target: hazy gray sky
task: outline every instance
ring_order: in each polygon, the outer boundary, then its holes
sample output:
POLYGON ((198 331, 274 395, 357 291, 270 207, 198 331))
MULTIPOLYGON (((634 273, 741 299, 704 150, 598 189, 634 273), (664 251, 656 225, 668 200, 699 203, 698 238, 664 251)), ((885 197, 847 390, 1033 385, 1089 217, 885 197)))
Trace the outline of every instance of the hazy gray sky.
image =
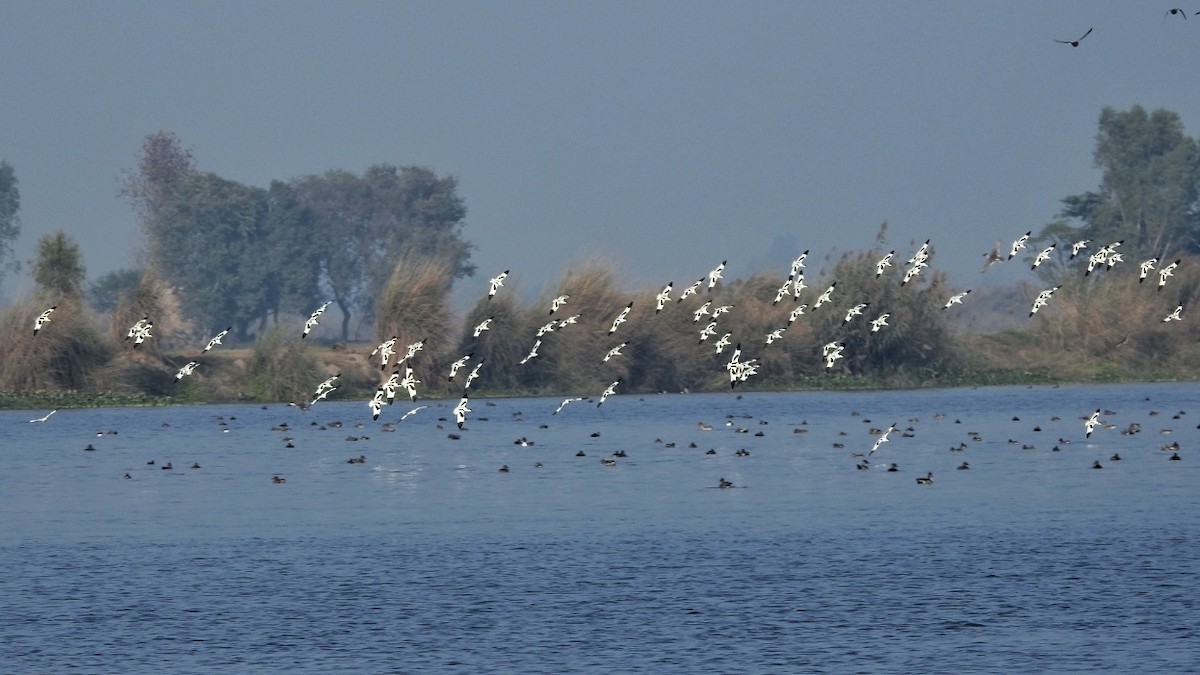
MULTIPOLYGON (((90 277, 138 263, 139 235, 131 209, 115 195, 117 174, 130 166, 146 133, 171 129, 192 149, 199 167, 254 186, 337 167, 358 172, 375 163, 418 164, 458 178, 479 275, 464 282, 485 289, 487 278, 505 267, 525 293, 548 290, 569 266, 598 256, 613 263, 635 289, 694 280, 728 258, 727 279, 783 267, 805 247, 817 262, 827 253, 870 247, 881 220, 890 220, 890 241, 898 250, 931 237, 937 253, 932 262, 965 286, 979 284, 983 252, 1053 219, 1065 195, 1096 188, 1100 176, 1091 163, 1097 122, 1102 106, 1164 108, 1180 113, 1190 136, 1200 134, 1200 19, 1165 16, 1169 2, 644 2, 174 2, 8 0, 0 4, 0 155, 15 168, 22 195, 20 257, 30 258, 37 238, 61 228, 82 244, 90 277), (1076 49, 1053 41, 1078 37, 1091 26, 1096 30, 1076 49)), ((6 280, 4 292, 19 296, 30 285, 26 275, 6 280)))

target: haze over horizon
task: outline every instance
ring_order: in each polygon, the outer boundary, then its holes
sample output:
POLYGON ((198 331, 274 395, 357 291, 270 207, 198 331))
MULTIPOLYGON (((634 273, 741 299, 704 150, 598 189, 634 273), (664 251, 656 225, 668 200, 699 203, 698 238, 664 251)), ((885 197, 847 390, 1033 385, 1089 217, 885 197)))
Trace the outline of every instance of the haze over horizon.
MULTIPOLYGON (((1110 2, 969 4, 636 2, 584 3, 165 3, 123 0, 109 3, 15 2, 0 8, 0 93, 0 158, 14 166, 21 193, 19 260, 31 259, 38 238, 62 228, 82 246, 89 279, 135 264, 141 240, 133 211, 116 193, 118 174, 131 166, 146 134, 173 130, 194 153, 198 168, 254 186, 337 168, 360 173, 373 163, 416 164, 458 178, 477 275, 460 283, 458 293, 474 297, 497 270, 512 269, 511 285, 527 294, 548 292, 571 265, 602 257, 635 289, 692 281, 727 258, 727 279, 785 267, 802 249, 812 250, 810 270, 841 251, 870 248, 882 220, 897 251, 931 238, 937 254, 932 262, 963 286, 1023 278, 1017 265, 1001 266, 981 277, 982 257, 995 241, 1007 242, 1056 218, 1062 197, 1097 188, 1100 177, 1091 160, 1102 108, 1165 108, 1180 114, 1189 136, 1200 134, 1200 89, 1189 83, 1190 66, 1200 61, 1200 21, 1164 15, 1168 5, 1110 2), (1092 26, 1095 31, 1076 49, 1053 40, 1076 38, 1092 26)), ((0 294, 16 299, 32 286, 24 272, 5 278, 0 294)))

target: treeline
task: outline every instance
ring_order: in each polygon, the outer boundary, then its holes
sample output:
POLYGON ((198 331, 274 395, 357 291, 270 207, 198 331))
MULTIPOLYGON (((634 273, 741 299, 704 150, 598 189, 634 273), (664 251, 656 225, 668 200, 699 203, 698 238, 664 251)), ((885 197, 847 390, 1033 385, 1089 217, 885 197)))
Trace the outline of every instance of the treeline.
POLYGON ((162 130, 146 137, 134 168, 122 174, 121 191, 136 210, 147 243, 147 265, 185 300, 185 317, 202 333, 232 325, 235 340, 245 341, 281 317, 305 315, 330 297, 342 313, 341 340, 349 340, 355 319, 371 323, 376 301, 400 257, 414 257, 446 263, 455 278, 471 274, 470 245, 461 236, 466 210, 453 177, 440 177, 425 167, 376 164, 359 175, 340 169, 273 182, 266 188, 245 185, 198 169, 190 152, 174 134, 162 130))

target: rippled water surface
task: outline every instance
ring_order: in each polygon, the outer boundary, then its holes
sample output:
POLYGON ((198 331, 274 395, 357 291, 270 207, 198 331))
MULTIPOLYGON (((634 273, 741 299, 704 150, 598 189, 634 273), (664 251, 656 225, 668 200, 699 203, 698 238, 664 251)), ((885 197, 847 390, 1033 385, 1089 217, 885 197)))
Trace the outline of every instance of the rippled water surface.
POLYGON ((898 392, 624 396, 572 403, 556 416, 557 399, 475 399, 464 431, 445 421, 455 401, 436 401, 399 423, 407 404, 372 422, 364 403, 321 403, 308 413, 283 406, 231 406, 60 411, 43 424, 27 423, 47 411, 0 412, 0 670, 7 672, 749 672, 1195 672, 1200 666, 1197 541, 1200 534, 1200 386, 1167 384, 1111 387, 1001 388, 898 392), (854 468, 882 428, 899 427, 862 470, 854 468), (1085 440, 1082 419, 1098 407, 1109 426, 1085 440), (933 485, 915 484, 930 471, 933 485))

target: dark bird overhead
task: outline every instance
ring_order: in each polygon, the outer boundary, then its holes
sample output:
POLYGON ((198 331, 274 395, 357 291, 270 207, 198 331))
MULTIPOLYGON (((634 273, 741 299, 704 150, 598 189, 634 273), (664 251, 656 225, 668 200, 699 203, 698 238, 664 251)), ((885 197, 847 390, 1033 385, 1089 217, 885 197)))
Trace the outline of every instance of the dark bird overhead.
POLYGON ((1063 44, 1068 44, 1073 47, 1078 47, 1081 41, 1087 37, 1092 32, 1093 28, 1089 28, 1079 39, 1075 40, 1069 40, 1065 41, 1056 39, 1055 42, 1063 44))

